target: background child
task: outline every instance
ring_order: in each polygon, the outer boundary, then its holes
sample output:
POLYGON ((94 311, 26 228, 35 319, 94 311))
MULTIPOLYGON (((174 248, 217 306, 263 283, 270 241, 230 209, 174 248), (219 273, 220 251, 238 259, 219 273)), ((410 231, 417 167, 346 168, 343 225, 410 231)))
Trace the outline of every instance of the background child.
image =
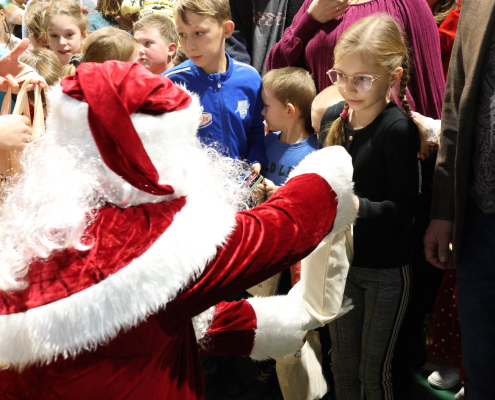
POLYGON ((121 14, 121 8, 122 0, 98 0, 95 9, 98 12, 89 17, 89 33, 105 27, 114 26, 132 32, 133 23, 137 21, 138 14, 134 14, 126 17, 121 14))
POLYGON ((265 161, 264 150, 264 132, 261 95, 261 78, 254 68, 231 59, 225 52, 225 39, 231 36, 235 24, 230 20, 230 8, 228 0, 177 0, 175 8, 175 20, 182 47, 189 60, 182 64, 171 69, 164 74, 177 83, 184 83, 188 89, 199 94, 203 109, 202 122, 199 127, 198 136, 204 144, 221 144, 223 153, 233 158, 247 160, 253 170, 259 173, 265 161))
POLYGON ((45 35, 44 28, 44 15, 45 11, 49 8, 51 2, 32 2, 28 8, 25 13, 24 20, 29 33, 29 38, 31 43, 30 47, 36 48, 38 47, 45 48, 49 47, 47 39, 45 35))
POLYGON ((0 45, 10 51, 11 51, 20 43, 21 39, 18 38, 11 33, 7 21, 7 15, 4 8, 0 3, 0 45))
POLYGON ((75 54, 80 53, 83 40, 88 36, 88 21, 86 17, 87 11, 81 8, 78 3, 68 0, 62 0, 51 3, 50 7, 46 9, 44 17, 44 28, 46 39, 51 49, 58 57, 62 65, 68 64, 70 58, 75 54))
POLYGON ((262 95, 264 106, 262 114, 270 132, 265 137, 265 147, 266 165, 262 172, 265 179, 264 183, 258 186, 256 193, 257 200, 265 200, 259 195, 270 197, 285 183, 291 170, 300 163, 304 157, 318 149, 318 143, 315 135, 310 135, 306 129, 306 119, 311 115, 311 105, 316 95, 316 87, 310 74, 302 68, 288 67, 270 71, 264 77, 262 95))
MULTIPOLYGON (((45 96, 45 91, 58 82, 63 76, 63 67, 55 54, 50 50, 42 48, 36 48, 31 53, 23 55, 18 59, 22 62, 32 67, 45 81, 48 86, 41 94, 44 106, 43 109, 45 117, 47 116, 47 104, 45 96)), ((27 94, 31 104, 34 104, 34 97, 32 91, 27 94)))
POLYGON ((154 74, 160 74, 174 66, 174 57, 177 49, 178 39, 177 32, 173 20, 165 14, 154 13, 143 17, 136 22, 133 27, 133 33, 135 38, 141 45, 138 62, 144 66, 154 74))
POLYGON ((346 282, 345 295, 353 299, 355 310, 329 325, 332 343, 332 361, 337 399, 359 399, 362 383, 367 400, 393 399, 391 369, 394 347, 407 304, 410 287, 409 264, 412 258, 411 226, 416 212, 419 196, 418 152, 427 146, 411 116, 411 111, 405 96, 409 73, 408 54, 401 28, 393 18, 383 15, 363 18, 348 28, 340 38, 335 49, 335 65, 328 75, 346 101, 331 107, 325 114, 322 125, 333 121, 326 141, 326 145, 343 145, 352 156, 354 169, 353 178, 358 208, 358 216, 354 230, 354 257, 346 282), (400 84, 399 98, 405 111, 389 100, 389 91, 399 80, 400 84))
POLYGON ((125 31, 114 27, 106 27, 92 33, 84 42, 82 46, 82 53, 77 57, 73 57, 68 65, 64 69, 64 76, 70 75, 74 75, 77 67, 82 62, 91 62, 102 63, 109 60, 126 61, 136 61, 139 50, 139 45, 133 36, 125 31))
POLYGON ((324 127, 321 130, 321 122, 325 112, 329 107, 343 100, 344 100, 338 89, 337 85, 331 85, 318 94, 315 98, 312 104, 311 111, 311 123, 319 142, 319 147, 322 148, 325 142, 326 136, 328 132, 328 127, 324 127))

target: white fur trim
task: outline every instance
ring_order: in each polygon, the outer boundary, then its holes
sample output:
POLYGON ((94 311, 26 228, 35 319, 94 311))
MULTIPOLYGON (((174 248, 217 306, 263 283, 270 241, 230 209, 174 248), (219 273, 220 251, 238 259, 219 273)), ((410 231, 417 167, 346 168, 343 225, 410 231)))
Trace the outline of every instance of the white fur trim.
POLYGON ((350 156, 342 146, 331 146, 310 154, 293 170, 288 179, 307 173, 315 173, 320 175, 326 180, 337 195, 338 201, 337 212, 332 232, 336 233, 345 229, 354 222, 357 216, 357 211, 354 204, 353 195, 353 186, 352 177, 353 173, 352 160, 350 156))
POLYGON ((314 329, 320 326, 318 322, 308 314, 304 301, 300 292, 298 283, 286 296, 260 297, 254 297, 247 300, 251 305, 256 313, 257 323, 257 327, 255 333, 255 342, 250 357, 254 359, 261 360, 269 358, 278 358, 295 354, 302 346, 303 342, 303 338, 307 330, 314 329))
POLYGON ((218 200, 203 197, 191 196, 184 207, 175 217, 169 229, 141 256, 119 271, 96 285, 62 300, 18 314, 0 316, 0 365, 10 365, 21 368, 32 363, 48 363, 60 356, 74 356, 83 350, 93 349, 117 336, 121 329, 128 329, 138 324, 167 304, 196 276, 200 274, 209 261, 215 257, 218 247, 223 245, 235 226, 235 212, 218 200))
POLYGON ((202 313, 192 318, 192 321, 195 333, 196 339, 199 342, 205 335, 210 326, 213 321, 213 317, 216 310, 216 305, 211 307, 202 313))

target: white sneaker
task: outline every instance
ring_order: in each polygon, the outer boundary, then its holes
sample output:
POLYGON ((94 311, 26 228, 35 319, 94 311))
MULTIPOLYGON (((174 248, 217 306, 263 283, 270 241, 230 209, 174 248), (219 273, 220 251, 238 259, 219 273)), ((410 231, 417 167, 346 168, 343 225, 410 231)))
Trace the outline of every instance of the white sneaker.
POLYGON ((463 400, 465 399, 464 392, 464 387, 462 387, 460 391, 455 395, 455 400, 463 400))
POLYGON ((433 372, 428 378, 428 382, 429 382, 431 386, 437 389, 449 389, 455 386, 460 383, 459 370, 457 369, 453 369, 448 366, 442 368, 438 371, 433 372))

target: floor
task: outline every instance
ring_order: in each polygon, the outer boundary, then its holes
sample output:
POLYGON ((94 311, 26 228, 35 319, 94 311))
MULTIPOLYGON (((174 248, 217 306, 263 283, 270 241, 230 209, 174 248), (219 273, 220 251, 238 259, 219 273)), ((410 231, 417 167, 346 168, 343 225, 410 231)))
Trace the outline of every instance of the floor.
MULTIPOLYGON (((453 400, 456 393, 461 389, 461 384, 449 390, 437 390, 432 388, 428 382, 427 379, 431 371, 424 369, 420 369, 413 372, 411 376, 411 391, 409 399, 394 399, 397 400, 453 400)), ((238 358, 238 368, 243 371, 243 381, 247 386, 254 379, 257 371, 256 366, 247 359, 238 358)), ((226 397, 218 400, 250 400, 246 398, 248 397, 241 396, 237 397, 226 397)), ((435 366, 427 364, 426 368, 431 369, 435 366)))

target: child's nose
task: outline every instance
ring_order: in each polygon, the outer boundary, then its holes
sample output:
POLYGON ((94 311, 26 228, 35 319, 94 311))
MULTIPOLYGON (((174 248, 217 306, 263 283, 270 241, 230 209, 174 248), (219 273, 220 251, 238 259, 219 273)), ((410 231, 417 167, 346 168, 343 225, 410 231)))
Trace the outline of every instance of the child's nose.
POLYGON ((65 45, 67 42, 66 38, 62 37, 61 37, 59 42, 61 45, 65 45))

